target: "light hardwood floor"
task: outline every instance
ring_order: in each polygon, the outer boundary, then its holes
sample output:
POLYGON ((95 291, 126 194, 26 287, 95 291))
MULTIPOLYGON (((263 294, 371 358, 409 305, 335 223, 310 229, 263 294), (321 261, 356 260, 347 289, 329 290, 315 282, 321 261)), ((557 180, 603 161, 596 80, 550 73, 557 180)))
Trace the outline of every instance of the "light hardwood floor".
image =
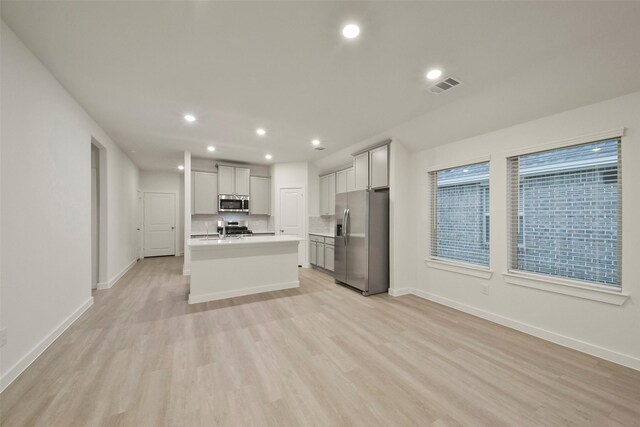
POLYGON ((640 425, 640 373, 596 358, 573 351, 412 296, 394 298, 384 295, 366 297, 334 284, 332 279, 317 271, 301 269, 301 288, 196 305, 187 305, 188 281, 181 274, 181 258, 142 259, 113 289, 95 292, 95 304, 0 396, 1 426, 162 426, 166 425, 283 426, 336 425, 389 426, 470 425, 475 426, 640 425))

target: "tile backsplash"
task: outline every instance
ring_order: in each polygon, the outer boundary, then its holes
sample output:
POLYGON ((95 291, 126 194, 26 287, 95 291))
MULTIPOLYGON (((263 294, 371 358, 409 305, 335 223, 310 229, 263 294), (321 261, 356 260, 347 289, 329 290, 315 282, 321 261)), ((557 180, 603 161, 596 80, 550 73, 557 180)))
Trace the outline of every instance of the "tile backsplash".
MULTIPOLYGON (((249 221, 249 229, 255 232, 263 232, 267 231, 271 232, 275 231, 274 216, 234 214, 230 213, 223 215, 192 215, 191 230, 191 235, 200 235, 206 233, 206 224, 209 223, 209 233, 213 234, 217 232, 217 221, 224 219, 228 221, 237 221, 244 220, 249 221)), ((332 215, 331 217, 309 217, 309 233, 325 233, 332 234, 335 227, 335 219, 332 215)))
POLYGON ((327 217, 323 216, 317 217, 309 217, 309 233, 325 233, 332 234, 335 227, 335 218, 332 216, 327 217))
POLYGON ((192 215, 191 230, 192 235, 202 234, 206 234, 206 224, 209 223, 209 232, 213 234, 217 232, 217 221, 224 219, 228 221, 237 221, 244 220, 249 221, 249 229, 255 232, 264 232, 266 231, 273 232, 274 228, 273 217, 264 215, 257 215, 235 214, 230 213, 223 215, 192 215))

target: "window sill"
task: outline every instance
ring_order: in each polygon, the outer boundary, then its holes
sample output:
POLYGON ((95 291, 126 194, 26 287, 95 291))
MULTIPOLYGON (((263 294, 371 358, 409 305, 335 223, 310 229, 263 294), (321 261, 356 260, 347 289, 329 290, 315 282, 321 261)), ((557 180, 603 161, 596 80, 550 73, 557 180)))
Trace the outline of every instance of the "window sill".
POLYGON ((425 259, 425 263, 431 268, 467 275, 484 279, 489 279, 493 276, 493 271, 486 267, 476 265, 468 263, 449 261, 433 258, 425 259))
POLYGON ((622 306, 630 296, 618 291, 602 289, 574 280, 513 271, 503 273, 505 281, 510 284, 520 286, 587 299, 615 305, 622 306))

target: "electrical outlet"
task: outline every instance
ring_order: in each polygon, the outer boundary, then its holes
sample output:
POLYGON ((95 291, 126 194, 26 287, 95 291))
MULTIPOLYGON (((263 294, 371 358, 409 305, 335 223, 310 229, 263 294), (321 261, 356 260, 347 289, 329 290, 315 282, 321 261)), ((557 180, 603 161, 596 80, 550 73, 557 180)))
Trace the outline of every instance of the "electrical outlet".
POLYGON ((483 284, 482 287, 482 293, 486 295, 489 295, 489 284, 483 284))
POLYGON ((7 341, 7 337, 6 328, 2 328, 1 330, 0 328, 0 347, 4 347, 6 345, 7 341))

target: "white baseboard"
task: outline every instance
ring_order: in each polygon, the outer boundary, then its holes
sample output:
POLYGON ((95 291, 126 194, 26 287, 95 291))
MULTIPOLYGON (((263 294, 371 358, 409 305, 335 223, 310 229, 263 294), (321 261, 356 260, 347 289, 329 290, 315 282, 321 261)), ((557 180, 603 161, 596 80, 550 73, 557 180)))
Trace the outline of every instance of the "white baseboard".
POLYGON ((16 363, 12 367, 8 369, 6 373, 0 377, 0 393, 7 387, 26 369, 73 323, 93 304, 93 297, 90 297, 79 307, 62 322, 56 327, 32 349, 16 363))
POLYGON ((99 290, 109 289, 115 285, 137 262, 139 260, 135 259, 129 264, 113 278, 106 283, 98 283, 97 288, 99 290))
POLYGON ((640 371, 640 358, 618 352, 547 330, 503 316, 499 315, 465 304, 443 297, 419 289, 411 288, 409 293, 417 296, 452 308, 519 331, 565 347, 569 348, 640 371))
POLYGON ((389 288, 388 292, 389 294, 390 295, 395 297, 410 294, 412 294, 412 288, 406 287, 402 288, 389 288))
POLYGON ((229 291, 216 292, 198 295, 190 294, 188 302, 192 304, 217 300, 254 294, 275 291, 294 288, 299 288, 299 281, 293 281, 291 282, 287 282, 265 285, 229 291))

